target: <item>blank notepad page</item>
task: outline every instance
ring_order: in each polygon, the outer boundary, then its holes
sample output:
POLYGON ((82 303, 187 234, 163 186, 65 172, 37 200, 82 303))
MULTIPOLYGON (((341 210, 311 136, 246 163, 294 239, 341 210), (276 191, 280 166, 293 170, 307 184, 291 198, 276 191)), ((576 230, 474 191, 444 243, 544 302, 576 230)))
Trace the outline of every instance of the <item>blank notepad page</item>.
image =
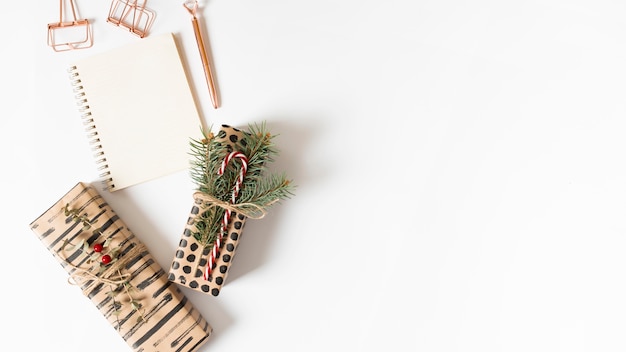
POLYGON ((75 90, 82 96, 80 101, 82 116, 86 124, 91 145, 96 153, 96 162, 108 189, 114 191, 162 176, 186 169, 190 167, 189 144, 191 138, 197 138, 201 132, 201 120, 173 34, 169 33, 145 38, 133 43, 77 61, 72 67, 75 90))

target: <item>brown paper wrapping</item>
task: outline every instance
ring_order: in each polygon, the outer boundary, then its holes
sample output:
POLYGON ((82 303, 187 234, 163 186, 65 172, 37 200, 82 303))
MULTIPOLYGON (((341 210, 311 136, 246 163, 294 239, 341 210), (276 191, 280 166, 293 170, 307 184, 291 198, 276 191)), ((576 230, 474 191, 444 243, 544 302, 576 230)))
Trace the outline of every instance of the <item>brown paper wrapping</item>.
MULTIPOLYGON (((129 230, 120 218, 91 185, 79 183, 67 193, 43 214, 30 224, 31 229, 70 275, 70 281, 75 283, 134 351, 140 352, 196 351, 208 341, 212 331, 211 327, 177 286, 168 281, 165 272, 154 259, 139 239, 129 230), (103 277, 81 277, 82 270, 93 266, 88 259, 89 255, 100 255, 93 251, 93 244, 102 243, 110 239, 106 249, 119 249, 119 254, 110 265, 123 264, 118 273, 126 276, 128 292, 132 295, 126 296, 125 286, 118 283, 110 283, 103 277), (63 213, 66 205, 71 209, 77 209, 93 226, 88 229, 84 228, 82 223, 63 213), (77 244, 85 239, 86 247, 73 248, 63 243, 77 244), (130 303, 131 297, 140 306, 135 310, 130 303), (121 292, 116 295, 112 295, 116 290, 121 292)), ((115 280, 120 277, 114 276, 108 280, 115 280)))
MULTIPOLYGON (((231 214, 231 220, 228 227, 227 233, 224 237, 210 277, 205 280, 203 274, 212 246, 205 247, 197 241, 193 235, 195 220, 201 214, 202 210, 208 203, 195 197, 193 205, 169 271, 168 280, 201 292, 217 296, 225 282, 231 265, 247 218, 233 210, 231 214)), ((229 150, 236 150, 237 142, 241 139, 243 131, 223 124, 217 137, 229 146, 229 150)))

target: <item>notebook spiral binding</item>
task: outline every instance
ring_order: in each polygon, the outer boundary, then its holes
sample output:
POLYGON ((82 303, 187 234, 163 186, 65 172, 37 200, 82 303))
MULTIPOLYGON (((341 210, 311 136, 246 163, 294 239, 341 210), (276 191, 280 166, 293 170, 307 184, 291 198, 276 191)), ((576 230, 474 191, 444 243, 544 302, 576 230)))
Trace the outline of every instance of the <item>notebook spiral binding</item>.
POLYGON ((70 79, 79 113, 86 131, 89 142, 97 167, 101 181, 106 189, 110 191, 115 188, 108 166, 104 151, 102 148, 95 123, 92 116, 88 102, 78 71, 76 70, 76 66, 71 66, 68 70, 70 75, 70 79))

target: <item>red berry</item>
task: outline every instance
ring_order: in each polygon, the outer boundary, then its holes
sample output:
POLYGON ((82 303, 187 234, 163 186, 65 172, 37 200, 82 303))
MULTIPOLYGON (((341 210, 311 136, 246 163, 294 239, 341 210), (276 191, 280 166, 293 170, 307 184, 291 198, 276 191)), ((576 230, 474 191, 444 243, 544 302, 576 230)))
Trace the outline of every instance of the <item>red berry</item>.
POLYGON ((112 259, 110 255, 103 255, 101 258, 102 263, 106 265, 106 264, 110 263, 112 259))
POLYGON ((93 250, 96 252, 101 252, 103 249, 103 245, 99 243, 94 245, 93 250))

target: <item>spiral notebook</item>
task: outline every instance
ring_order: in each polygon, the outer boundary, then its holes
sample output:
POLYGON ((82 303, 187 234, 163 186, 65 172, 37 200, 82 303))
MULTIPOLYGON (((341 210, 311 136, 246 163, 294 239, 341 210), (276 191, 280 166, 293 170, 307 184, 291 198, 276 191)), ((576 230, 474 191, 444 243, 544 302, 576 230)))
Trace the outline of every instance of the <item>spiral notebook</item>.
POLYGON ((201 120, 173 33, 168 33, 149 37, 76 61, 70 68, 71 78, 87 133, 104 187, 111 192, 190 168, 189 146, 190 138, 197 138, 201 130, 201 120))

